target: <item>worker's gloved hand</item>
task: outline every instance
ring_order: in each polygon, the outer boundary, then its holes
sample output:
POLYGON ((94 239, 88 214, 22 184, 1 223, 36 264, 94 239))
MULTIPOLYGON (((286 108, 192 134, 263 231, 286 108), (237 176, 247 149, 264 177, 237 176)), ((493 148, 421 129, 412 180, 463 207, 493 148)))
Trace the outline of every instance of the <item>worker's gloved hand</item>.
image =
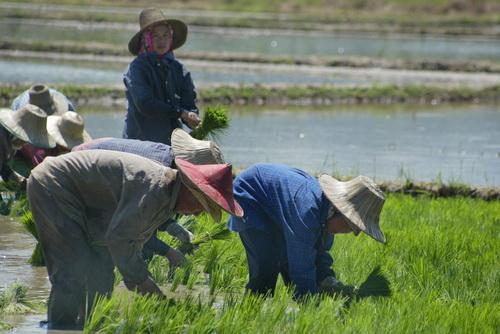
POLYGON ((20 190, 26 190, 27 180, 24 176, 21 175, 14 171, 13 171, 9 177, 8 180, 15 182, 18 186, 20 190))
POLYGON ((332 276, 328 276, 318 285, 318 289, 320 293, 333 294, 338 294, 346 296, 352 296, 355 292, 355 286, 345 285, 334 277, 332 276))
POLYGON ((179 251, 173 248, 170 248, 167 253, 166 256, 171 266, 176 267, 178 267, 182 265, 186 260, 183 254, 179 251))
POLYGON ((187 111, 183 110, 181 114, 181 118, 186 124, 189 128, 193 129, 197 127, 200 124, 201 120, 198 115, 194 112, 187 111))
POLYGON ((159 296, 165 298, 167 297, 165 296, 151 277, 148 277, 145 281, 140 284, 136 286, 137 291, 142 294, 145 295, 149 294, 159 296))
POLYGON ((173 222, 166 227, 166 232, 179 240, 183 243, 191 243, 194 238, 194 235, 189 231, 177 223, 173 222))

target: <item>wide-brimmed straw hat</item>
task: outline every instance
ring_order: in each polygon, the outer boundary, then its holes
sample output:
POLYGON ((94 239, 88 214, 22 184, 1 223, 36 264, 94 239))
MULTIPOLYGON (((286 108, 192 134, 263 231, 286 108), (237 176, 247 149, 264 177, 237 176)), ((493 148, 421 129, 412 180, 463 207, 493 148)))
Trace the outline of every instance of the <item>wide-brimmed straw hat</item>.
POLYGON ((47 131, 55 140, 58 145, 71 149, 74 147, 91 140, 91 136, 85 131, 83 118, 75 112, 65 112, 62 116, 51 115, 47 119, 47 131))
POLYGON ((180 20, 172 19, 168 19, 164 13, 160 9, 154 8, 149 8, 142 10, 139 16, 139 20, 140 30, 131 39, 128 44, 129 52, 137 56, 141 47, 141 41, 142 33, 148 28, 155 24, 162 23, 166 23, 170 25, 173 31, 172 49, 176 49, 183 45, 187 38, 188 29, 186 24, 180 20))
POLYGON ((46 126, 47 124, 47 116, 45 112, 37 106, 31 104, 27 104, 19 110, 15 111, 8 109, 0 109, 0 123, 11 133, 18 138, 37 147, 44 148, 54 148, 56 145, 55 140, 48 134, 46 126))
POLYGON ((340 211, 349 221, 362 231, 381 243, 385 243, 386 239, 379 226, 379 219, 381 211, 385 201, 385 197, 382 191, 370 178, 361 175, 347 182, 341 182, 326 174, 322 174, 319 178, 319 182, 323 191, 326 196, 336 209, 340 211))
POLYGON ((208 213, 212 216, 215 221, 219 222, 221 218, 221 209, 232 215, 239 217, 243 217, 243 210, 234 198, 233 192, 232 171, 231 165, 225 164, 195 165, 183 159, 176 158, 175 162, 183 183, 192 193, 208 213))
POLYGON ((173 131, 171 138, 171 146, 174 157, 179 158, 198 165, 205 164, 220 164, 224 163, 224 158, 217 144, 211 141, 198 140, 194 138, 189 134, 180 128, 178 128, 173 131))
POLYGON ((55 94, 51 94, 48 86, 41 84, 38 84, 31 86, 28 92, 29 96, 29 103, 35 105, 44 110, 47 115, 61 115, 68 111, 68 103, 61 95, 55 94))

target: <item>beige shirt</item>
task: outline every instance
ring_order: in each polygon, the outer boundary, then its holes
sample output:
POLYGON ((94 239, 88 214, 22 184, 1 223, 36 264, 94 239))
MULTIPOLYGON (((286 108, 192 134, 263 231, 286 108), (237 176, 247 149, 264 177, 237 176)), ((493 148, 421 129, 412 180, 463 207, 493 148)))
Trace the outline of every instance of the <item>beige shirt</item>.
MULTIPOLYGON (((56 200, 59 208, 68 221, 54 221, 53 224, 67 224, 72 222, 80 225, 87 234, 89 242, 94 245, 107 246, 115 263, 127 282, 141 284, 148 274, 146 266, 140 254, 142 246, 157 228, 173 215, 181 182, 177 175, 177 171, 136 155, 122 152, 95 150, 68 153, 57 157, 49 157, 41 164, 32 170, 31 177, 35 178, 56 200)), ((32 203, 32 205, 43 205, 43 203, 32 203)))

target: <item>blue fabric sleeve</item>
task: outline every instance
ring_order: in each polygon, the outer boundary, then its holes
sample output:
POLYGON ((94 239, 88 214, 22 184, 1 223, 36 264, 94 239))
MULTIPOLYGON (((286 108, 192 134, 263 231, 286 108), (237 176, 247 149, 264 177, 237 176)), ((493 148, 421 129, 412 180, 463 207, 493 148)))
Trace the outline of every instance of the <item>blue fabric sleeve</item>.
POLYGON ((145 243, 143 247, 146 248, 150 249, 154 254, 160 254, 158 255, 166 256, 167 252, 169 251, 171 247, 164 242, 158 238, 156 233, 154 233, 149 240, 145 243))
POLYGON ((181 65, 183 70, 183 82, 181 92, 181 105, 183 109, 199 114, 199 111, 196 105, 197 95, 193 81, 189 72, 185 69, 184 65, 181 65))

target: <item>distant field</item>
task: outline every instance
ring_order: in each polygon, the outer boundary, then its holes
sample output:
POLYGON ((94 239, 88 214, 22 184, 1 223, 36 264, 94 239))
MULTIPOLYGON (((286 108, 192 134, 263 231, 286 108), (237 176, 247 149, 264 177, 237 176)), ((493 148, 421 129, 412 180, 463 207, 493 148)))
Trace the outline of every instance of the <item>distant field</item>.
MULTIPOLYGON (((437 13, 441 14, 456 13, 483 14, 499 8, 500 4, 497 0, 289 0, 285 1, 277 0, 197 0, 180 1, 169 1, 169 5, 173 8, 186 7, 191 8, 224 9, 252 11, 264 11, 291 12, 302 11, 322 13, 326 11, 351 11, 368 10, 383 13, 403 12, 410 13, 437 13)), ((11 2, 49 3, 82 5, 86 4, 103 5, 147 6, 165 6, 165 2, 144 0, 143 1, 123 0, 53 0, 49 1, 41 0, 11 0, 11 2)))
MULTIPOLYGON (((377 29, 383 31, 433 32, 454 34, 481 33, 481 29, 491 34, 491 24, 500 24, 500 2, 496 0, 383 0, 293 0, 287 1, 269 0, 206 0, 172 1, 167 3, 159 1, 103 0, 91 0, 87 1, 77 0, 18 0, 9 2, 36 4, 56 4, 60 5, 128 7, 129 9, 155 6, 164 9, 168 15, 170 10, 206 10, 212 13, 186 13, 182 15, 188 23, 202 25, 261 27, 275 27, 309 29, 316 29, 319 23, 358 25, 355 29, 360 30, 377 29), (217 11, 232 11, 228 13, 214 13, 217 11), (378 27, 366 26, 374 23, 378 27)), ((40 18, 92 20, 99 21, 125 21, 136 20, 134 11, 120 11, 112 14, 105 12, 73 12, 69 9, 63 11, 53 10, 38 12, 40 18)), ((37 17, 28 11, 10 8, 2 10, 3 16, 16 17, 37 17)), ((338 26, 334 29, 345 29, 338 26)))
MULTIPOLYGON (((335 262, 334 267, 340 280, 359 287, 373 270, 379 267, 383 276, 390 282, 391 295, 385 297, 367 296, 355 298, 325 297, 301 304, 294 303, 289 292, 281 283, 275 297, 270 299, 246 298, 242 295, 247 276, 246 260, 243 247, 234 233, 228 239, 205 243, 189 257, 190 265, 176 271, 171 280, 167 279, 167 264, 163 259, 155 258, 150 266, 154 278, 164 286, 164 291, 172 298, 169 302, 143 298, 120 290, 108 301, 101 301, 97 306, 93 317, 86 326, 86 332, 119 333, 151 332, 194 333, 323 333, 327 332, 358 333, 498 333, 500 329, 499 255, 500 249, 500 201, 489 202, 464 198, 446 199, 417 198, 390 194, 381 218, 381 224, 389 242, 385 247, 366 236, 339 236, 336 240, 332 252, 335 262)), ((203 218, 194 228, 199 237, 205 232, 218 229, 216 225, 203 218)))

